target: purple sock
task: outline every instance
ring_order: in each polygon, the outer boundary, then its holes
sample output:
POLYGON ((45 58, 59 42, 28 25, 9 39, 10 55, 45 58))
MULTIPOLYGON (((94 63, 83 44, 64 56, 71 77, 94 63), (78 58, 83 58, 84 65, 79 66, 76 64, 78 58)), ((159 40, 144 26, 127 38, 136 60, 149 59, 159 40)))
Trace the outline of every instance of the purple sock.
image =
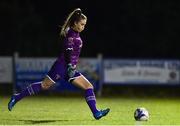
POLYGON ((18 101, 27 96, 33 95, 39 93, 37 92, 41 91, 42 87, 41 89, 41 82, 35 82, 37 83, 33 83, 26 87, 26 89, 21 92, 17 94, 15 94, 15 97, 17 101, 18 101))
POLYGON ((90 89, 85 90, 85 98, 87 103, 93 114, 94 114, 99 111, 97 110, 96 105, 96 99, 93 89, 90 88, 90 89))

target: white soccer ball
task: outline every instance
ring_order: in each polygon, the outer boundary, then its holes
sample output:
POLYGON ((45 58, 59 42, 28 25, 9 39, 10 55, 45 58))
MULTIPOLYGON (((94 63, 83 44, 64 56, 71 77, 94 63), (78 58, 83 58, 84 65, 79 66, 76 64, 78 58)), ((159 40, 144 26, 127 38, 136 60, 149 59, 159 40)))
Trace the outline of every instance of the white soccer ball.
POLYGON ((149 119, 149 113, 147 109, 142 107, 138 108, 137 108, 134 113, 134 117, 136 121, 148 121, 149 119))

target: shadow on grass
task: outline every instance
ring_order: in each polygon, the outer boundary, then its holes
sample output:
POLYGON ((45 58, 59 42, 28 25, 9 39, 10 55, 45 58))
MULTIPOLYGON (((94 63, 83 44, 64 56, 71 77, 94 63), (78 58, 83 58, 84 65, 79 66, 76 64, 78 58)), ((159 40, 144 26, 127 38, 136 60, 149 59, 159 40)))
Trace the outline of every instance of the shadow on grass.
POLYGON ((35 124, 48 123, 60 121, 71 121, 69 120, 20 120, 18 121, 22 121, 26 124, 35 124))

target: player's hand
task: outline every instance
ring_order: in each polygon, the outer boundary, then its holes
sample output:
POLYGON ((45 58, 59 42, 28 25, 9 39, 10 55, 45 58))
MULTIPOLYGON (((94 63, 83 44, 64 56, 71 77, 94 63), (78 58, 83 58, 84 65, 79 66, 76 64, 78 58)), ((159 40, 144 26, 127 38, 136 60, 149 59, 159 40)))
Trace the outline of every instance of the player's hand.
POLYGON ((70 78, 74 76, 75 74, 75 70, 76 66, 71 64, 70 62, 67 67, 68 67, 67 70, 68 75, 70 78))

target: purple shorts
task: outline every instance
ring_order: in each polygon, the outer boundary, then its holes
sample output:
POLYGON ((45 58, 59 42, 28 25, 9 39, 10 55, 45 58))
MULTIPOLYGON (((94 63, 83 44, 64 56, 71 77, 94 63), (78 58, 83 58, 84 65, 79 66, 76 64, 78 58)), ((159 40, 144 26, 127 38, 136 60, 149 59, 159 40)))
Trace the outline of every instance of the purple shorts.
POLYGON ((60 79, 65 80, 71 82, 76 78, 80 77, 81 75, 81 73, 80 72, 76 70, 75 75, 73 77, 69 78, 67 72, 67 67, 66 63, 62 62, 59 62, 58 60, 56 61, 55 62, 49 71, 47 75, 48 78, 55 83, 59 80, 62 80, 60 79))

